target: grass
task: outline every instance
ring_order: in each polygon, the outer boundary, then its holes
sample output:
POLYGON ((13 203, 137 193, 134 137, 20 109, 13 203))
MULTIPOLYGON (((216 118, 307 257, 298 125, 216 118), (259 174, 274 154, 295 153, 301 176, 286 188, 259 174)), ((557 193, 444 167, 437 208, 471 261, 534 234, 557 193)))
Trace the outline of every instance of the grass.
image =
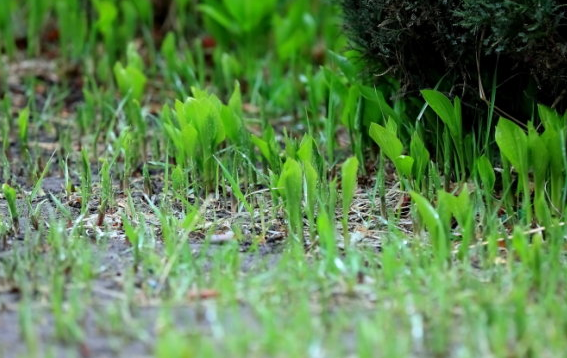
POLYGON ((0 167, 0 328, 0 357, 129 355, 167 357, 219 356, 400 357, 503 357, 560 356, 567 348, 565 311, 565 209, 567 202, 567 116, 541 105, 525 128, 502 117, 494 128, 473 134, 464 130, 460 99, 451 100, 435 90, 423 90, 422 98, 390 100, 399 88, 392 77, 372 87, 356 75, 360 65, 342 37, 339 10, 325 1, 229 1, 173 2, 165 21, 150 1, 95 1, 91 10, 78 1, 7 0, 15 21, 0 17, 0 50, 5 61, 0 70, 14 75, 0 77, 0 167), (414 119, 411 105, 416 103, 423 111, 414 119))

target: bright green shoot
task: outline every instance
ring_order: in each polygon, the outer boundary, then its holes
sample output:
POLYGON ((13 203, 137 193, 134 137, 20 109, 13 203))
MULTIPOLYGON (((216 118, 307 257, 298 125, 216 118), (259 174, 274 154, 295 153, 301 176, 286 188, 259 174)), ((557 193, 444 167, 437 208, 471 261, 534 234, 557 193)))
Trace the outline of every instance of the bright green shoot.
POLYGON ((7 184, 5 182, 2 187, 3 194, 8 204, 9 213, 11 218, 13 231, 16 233, 19 232, 19 214, 17 209, 16 198, 16 190, 7 184))
POLYGON ((28 146, 28 137, 29 125, 30 111, 29 107, 26 107, 19 113, 17 123, 18 121, 19 137, 20 143, 23 148, 27 148, 28 146))
POLYGON ((285 200, 286 208, 291 235, 299 242, 303 242, 303 215, 302 204, 303 182, 303 175, 301 165, 296 161, 292 159, 288 159, 285 163, 278 181, 278 187, 285 200))
POLYGON ((345 241, 345 248, 350 247, 350 235, 348 226, 348 222, 350 209, 357 186, 357 176, 359 163, 356 157, 349 157, 344 163, 342 167, 342 218, 343 234, 345 241))
POLYGON ((91 166, 88 154, 84 149, 81 153, 81 161, 82 165, 81 180, 81 212, 85 213, 88 208, 89 202, 92 192, 92 177, 91 166))
POLYGON ((147 79, 143 72, 144 66, 143 61, 132 43, 128 45, 127 53, 128 61, 126 68, 119 62, 116 63, 113 69, 116 82, 121 93, 124 97, 128 97, 134 100, 140 101, 143 95, 147 79))
POLYGON ((315 230, 316 226, 315 215, 318 195, 319 179, 319 174, 316 169, 315 156, 319 157, 319 153, 314 150, 315 142, 311 135, 307 134, 303 138, 298 151, 297 154, 302 164, 305 178, 305 198, 306 204, 305 209, 309 224, 309 230, 312 240, 315 236, 315 230))

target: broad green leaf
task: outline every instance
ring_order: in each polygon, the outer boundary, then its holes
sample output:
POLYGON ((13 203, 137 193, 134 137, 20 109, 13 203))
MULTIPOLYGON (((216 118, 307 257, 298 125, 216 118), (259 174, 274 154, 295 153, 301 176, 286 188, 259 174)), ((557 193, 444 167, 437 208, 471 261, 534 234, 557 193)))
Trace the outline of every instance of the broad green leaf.
POLYGON ((136 45, 132 42, 130 42, 127 47, 127 64, 141 72, 144 70, 144 65, 142 57, 139 54, 136 49, 136 45))
POLYGON ((421 92, 427 103, 436 113, 439 117, 447 126, 451 134, 454 139, 461 138, 462 129, 461 128, 462 124, 460 120, 460 100, 455 97, 455 107, 451 102, 443 93, 435 90, 422 90, 421 92))
POLYGON ((328 51, 329 57, 338 67, 348 79, 352 79, 357 78, 358 74, 356 69, 352 62, 348 57, 341 55, 336 52, 332 51, 328 51))
POLYGON ((468 188, 465 184, 461 189, 461 193, 455 198, 453 212, 455 217, 460 225, 463 226, 469 219, 474 209, 471 202, 468 188))
POLYGON ((5 182, 2 186, 2 190, 5 198, 8 204, 9 212, 11 218, 13 222, 17 222, 19 218, 18 212, 16 204, 16 190, 7 184, 5 182))
POLYGON ((229 106, 222 106, 220 111, 220 115, 225 133, 229 140, 236 144, 241 143, 245 134, 243 129, 243 125, 241 117, 229 106))
POLYGON ((183 148, 186 158, 194 158, 197 154, 196 149, 198 142, 198 133, 194 126, 190 124, 184 126, 181 132, 181 137, 179 138, 183 144, 183 148))
POLYGON ((166 62, 166 69, 169 71, 175 71, 177 68, 177 63, 178 59, 176 51, 176 40, 174 32, 168 32, 163 41, 160 50, 161 55, 162 55, 166 62))
POLYGON ((540 225, 546 226, 552 224, 552 216, 549 203, 547 201, 544 195, 536 195, 534 202, 534 209, 535 215, 540 225))
POLYGON ((268 143, 262 139, 258 137, 253 135, 251 138, 252 141, 256 146, 264 157, 269 163, 271 160, 271 152, 268 143))
MULTIPOLYGON (((310 162, 303 162, 303 166, 305 178, 305 184, 306 210, 307 215, 311 225, 315 225, 315 208, 317 200, 317 189, 319 180, 318 173, 310 162)), ((310 228, 312 234, 314 228, 310 228)))
POLYGON ((317 220, 317 231, 321 245, 325 251, 325 253, 330 260, 334 259, 336 255, 336 243, 335 230, 332 221, 326 211, 322 209, 322 212, 318 215, 317 220))
POLYGON ((393 108, 388 104, 385 98, 383 93, 378 89, 374 87, 360 86, 360 91, 363 96, 377 106, 380 112, 383 119, 392 119, 399 125, 401 122, 400 114, 393 108))
POLYGON ((386 122, 385 128, 391 133, 397 136, 398 130, 398 125, 396 121, 390 116, 386 122))
POLYGON ((350 157, 343 163, 341 172, 342 176, 342 184, 343 206, 343 217, 347 217, 356 190, 357 184, 357 179, 358 169, 359 163, 356 157, 350 157))
POLYGON ((483 156, 479 157, 476 163, 476 169, 479 176, 484 187, 484 190, 491 192, 493 191, 496 179, 494 170, 492 165, 490 161, 485 155, 481 155, 483 156))
POLYGON ((96 25, 100 32, 106 35, 110 34, 114 30, 114 23, 118 15, 118 10, 116 6, 112 1, 104 0, 97 0, 93 2, 99 16, 96 25))
POLYGON ((301 198, 301 191, 302 183, 302 172, 301 165, 296 161, 292 159, 288 159, 285 163, 283 167, 281 176, 278 183, 278 187, 283 190, 285 196, 290 198, 295 204, 299 205, 301 198))
POLYGON ((251 0, 223 0, 223 4, 231 16, 242 28, 244 32, 249 32, 256 28, 266 16, 274 11, 278 0, 249 1, 251 0))
POLYGON ((411 178, 414 164, 414 160, 411 156, 401 155, 394 160, 394 163, 399 172, 406 177, 411 178))
POLYGON ((443 228, 450 228, 451 219, 453 215, 455 208, 457 199, 454 195, 443 190, 439 190, 438 195, 437 212, 441 220, 443 228))
POLYGON ((358 87, 353 85, 349 89, 348 93, 347 98, 343 107, 343 111, 341 115, 341 121, 343 125, 347 126, 347 128, 351 129, 355 126, 353 124, 356 114, 358 101, 360 97, 360 91, 358 87))
POLYGON ((551 167, 557 174, 565 170, 562 156, 561 154, 562 150, 562 145, 561 138, 558 132, 555 129, 551 128, 546 130, 541 136, 543 143, 545 143, 547 150, 547 154, 552 153, 552 155, 548 155, 550 162, 551 167))
POLYGON ((426 198, 416 192, 412 191, 411 190, 410 195, 412 199, 416 205, 418 212, 422 218, 428 230, 434 238, 432 239, 438 238, 443 239, 439 241, 445 241, 445 233, 443 229, 443 225, 439 214, 426 198))
POLYGON ((523 130, 519 126, 504 118, 500 118, 499 122, 496 127, 496 134, 495 132, 496 141, 500 150, 503 155, 516 169, 520 175, 527 175, 528 157, 528 143, 527 136, 523 130))
POLYGON ((298 150, 297 153, 298 158, 300 159, 302 163, 313 163, 313 149, 314 141, 311 135, 307 134, 303 137, 298 150))
POLYGON ((417 132, 412 136, 410 144, 410 155, 415 161, 413 168, 413 174, 417 181, 421 181, 426 172, 430 162, 430 154, 426 148, 423 141, 417 132))
POLYGON ((177 160, 180 163, 184 163, 186 159, 185 149, 185 145, 182 139, 181 132, 179 129, 168 123, 164 123, 164 129, 167 136, 173 143, 177 160))
POLYGON ((116 81, 119 89, 123 96, 130 95, 132 99, 141 100, 147 80, 146 76, 137 68, 130 65, 125 67, 119 62, 117 62, 113 69, 116 81))
POLYGON ((549 164, 550 159, 546 144, 542 136, 539 135, 531 123, 529 125, 528 135, 529 155, 530 166, 533 170, 536 183, 536 195, 541 194, 545 191, 544 185, 549 164))
POLYGON ((298 162, 292 159, 288 159, 285 163, 282 169, 282 173, 278 181, 278 187, 286 202, 287 211, 291 230, 298 238, 303 238, 302 212, 301 208, 303 188, 303 178, 301 166, 298 162))
POLYGON ((565 166, 564 158, 567 158, 567 153, 564 153, 565 148, 564 131, 559 132, 550 126, 541 136, 542 140, 546 145, 549 158, 550 170, 550 194, 552 203, 556 207, 563 207, 562 200, 564 185, 564 174, 566 169, 565 166))
POLYGON ((398 157, 402 154, 403 150, 403 146, 401 142, 396 135, 384 127, 376 123, 372 123, 370 127, 369 133, 371 138, 378 144, 380 148, 391 161, 395 162, 398 157))
POLYGON ((528 239, 520 227, 516 226, 513 233, 512 238, 512 246, 516 252, 521 261, 525 262, 529 262, 529 256, 528 239))
POLYGON ((424 222, 426 227, 431 235, 431 239, 438 254, 441 259, 445 259, 448 255, 448 239, 441 218, 439 214, 428 201, 427 199, 416 192, 412 191, 411 190, 410 195, 416 206, 417 210, 424 222))
POLYGON ((20 111, 17 122, 18 122, 19 138, 22 144, 27 145, 29 123, 30 111, 28 106, 20 111))
POLYGON ((233 92, 229 100, 228 105, 234 112, 235 113, 241 115, 242 113, 242 102, 241 87, 239 82, 235 80, 235 87, 233 92))
POLYGON ((557 111, 553 109, 543 105, 538 105, 538 113, 541 120, 546 130, 552 129, 559 130, 563 129, 567 120, 567 111, 565 116, 561 117, 557 112, 557 111))

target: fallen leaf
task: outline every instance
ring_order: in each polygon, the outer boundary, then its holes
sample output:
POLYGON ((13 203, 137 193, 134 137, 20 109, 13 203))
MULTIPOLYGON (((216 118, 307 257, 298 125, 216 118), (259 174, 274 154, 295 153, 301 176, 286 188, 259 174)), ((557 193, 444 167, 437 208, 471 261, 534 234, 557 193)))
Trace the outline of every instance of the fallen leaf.
POLYGON ((219 296, 219 292, 217 290, 211 289, 202 289, 200 290, 193 290, 188 292, 187 297, 191 300, 202 300, 213 299, 219 296))

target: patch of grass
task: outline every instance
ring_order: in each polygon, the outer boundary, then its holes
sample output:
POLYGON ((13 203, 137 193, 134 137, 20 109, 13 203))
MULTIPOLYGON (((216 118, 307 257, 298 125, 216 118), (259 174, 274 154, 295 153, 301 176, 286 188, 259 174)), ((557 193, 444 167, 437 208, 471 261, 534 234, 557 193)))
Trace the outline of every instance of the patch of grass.
POLYGON ((384 76, 384 82, 372 88, 360 79, 356 53, 345 50, 338 9, 323 1, 276 0, 262 5, 247 1, 151 1, 96 0, 89 7, 78 1, 27 1, 6 0, 1 6, 13 10, 13 22, 0 12, 0 49, 6 57, 7 82, 0 84, 1 175, 0 218, 0 320, 0 355, 36 356, 40 352, 74 355, 236 356, 249 357, 280 356, 403 356, 559 356, 566 350, 564 305, 567 186, 567 115, 540 105, 525 128, 504 117, 495 119, 495 132, 465 134, 466 115, 458 98, 451 100, 436 90, 422 91, 425 101, 389 100, 399 88, 399 78, 384 76), (411 114, 410 106, 424 108, 418 116, 411 114))

